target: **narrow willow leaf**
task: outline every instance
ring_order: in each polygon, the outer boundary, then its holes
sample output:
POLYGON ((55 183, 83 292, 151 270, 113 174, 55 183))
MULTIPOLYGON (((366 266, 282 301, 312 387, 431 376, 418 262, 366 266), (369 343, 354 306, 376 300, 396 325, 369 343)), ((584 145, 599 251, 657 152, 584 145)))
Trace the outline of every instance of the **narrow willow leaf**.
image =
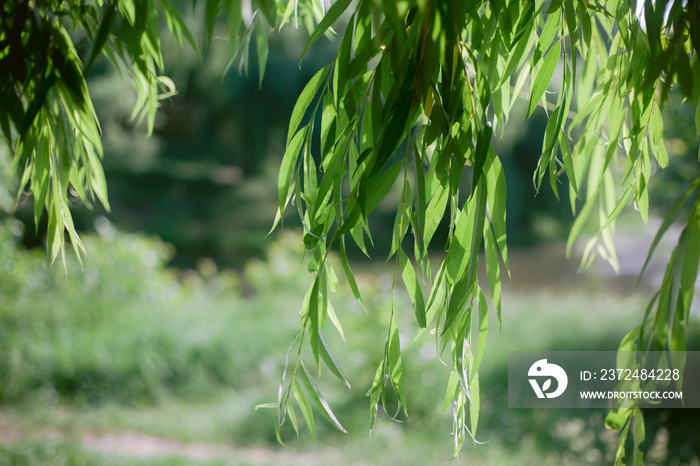
POLYGON ((351 388, 350 384, 341 367, 335 355, 329 345, 323 333, 319 327, 318 330, 318 334, 321 344, 319 348, 324 361, 333 374, 337 377, 349 388, 351 388))
POLYGON ((527 118, 531 115, 540 99, 543 95, 551 80, 560 57, 561 47, 561 42, 557 42, 550 50, 547 55, 542 66, 535 79, 526 118, 527 118))
MULTIPOLYGON (((292 404, 291 403, 287 403, 286 407, 287 415, 291 422, 293 428, 298 439, 299 435, 299 427, 296 412, 292 404)), ((281 440, 279 434, 278 432, 278 440, 281 440)))
POLYGON ((49 148, 47 138, 42 138, 41 142, 37 145, 34 154, 34 161, 31 180, 32 182, 32 191, 34 195, 34 217, 35 227, 38 228, 40 217, 45 207, 46 201, 50 186, 50 174, 51 168, 49 148))
POLYGON ((348 78, 347 73, 349 64, 351 60, 353 28, 351 26, 353 20, 351 17, 350 24, 347 28, 340 45, 335 63, 336 63, 334 71, 333 82, 333 90, 335 98, 335 103, 337 107, 341 107, 341 101, 345 94, 345 90, 348 78))
POLYGON ((473 195, 463 209, 458 211, 454 224, 455 224, 454 231, 448 251, 445 259, 447 275, 453 283, 460 278, 466 266, 469 259, 468 253, 470 250, 470 237, 472 230, 474 220, 474 216, 469 214, 470 211, 476 211, 470 207, 475 204, 475 198, 473 195))
POLYGON ((624 466, 625 446, 628 435, 629 428, 632 422, 631 418, 624 426, 618 439, 616 448, 615 461, 615 466, 624 466))
POLYGON ((397 147, 405 133, 408 122, 411 109, 411 104, 410 91, 406 91, 398 100, 395 107, 392 112, 391 118, 370 161, 370 166, 368 166, 368 176, 373 176, 381 171, 395 152, 397 147))
POLYGON ((345 335, 342 326, 332 305, 329 300, 328 309, 328 316, 340 335, 342 340, 345 342, 345 335))
POLYGON ((632 414, 630 409, 621 409, 615 408, 610 411, 607 415, 605 421, 605 426, 610 429, 615 430, 620 430, 627 422, 632 414))
MULTIPOLYGON (((287 203, 290 198, 290 189, 291 181, 295 171, 297 162, 305 139, 305 131, 301 131, 296 134, 288 145, 281 163, 278 179, 278 198, 280 215, 282 216, 287 203)), ((297 199, 297 202, 301 203, 301 199, 297 199)))
POLYGON ((404 184, 403 198, 397 210, 392 233, 392 241, 390 251, 387 260, 391 258, 400 248, 408 228, 410 222, 408 212, 410 201, 410 190, 409 185, 406 181, 404 184))
POLYGON ((159 0, 158 3, 162 10, 168 27, 178 41, 182 49, 183 45, 181 37, 183 36, 201 60, 201 55, 192 34, 177 10, 170 2, 169 0, 159 0))
MULTIPOLYGON (((478 315, 479 323, 477 333, 477 339, 473 359, 469 373, 470 380, 478 376, 478 371, 485 348, 488 328, 488 307, 485 295, 478 285, 476 291, 478 295, 478 315)), ((473 404, 478 404, 478 402, 473 399, 473 404)))
POLYGON ((402 18, 402 13, 405 14, 405 10, 408 2, 397 2, 393 0, 381 0, 382 11, 386 15, 386 19, 388 23, 394 31, 394 33, 397 37, 399 45, 405 41, 406 33, 404 21, 402 18))
MULTIPOLYGON (((304 390, 295 378, 292 382, 292 390, 295 398, 300 408, 305 421, 314 441, 316 440, 315 424, 312 409, 304 390)), ((292 417, 295 429, 298 433, 298 427, 294 417, 292 417)))
POLYGON ((105 45, 112 32, 117 20, 116 9, 110 1, 107 6, 101 20, 100 25, 93 41, 92 42, 92 49, 85 66, 85 76, 92 67, 95 61, 104 48, 105 45))
POLYGON ((596 204, 595 197, 590 194, 582 209, 576 218, 571 228, 567 242, 566 252, 567 258, 569 257, 575 241, 582 231, 596 204))
POLYGON ((401 357, 399 332, 396 321, 392 319, 389 332, 389 338, 387 342, 387 362, 391 381, 398 398, 398 400, 405 413, 407 412, 407 406, 405 396, 403 369, 401 357))
POLYGON ((483 172, 484 164, 490 149, 490 142, 492 134, 492 128, 491 123, 487 121, 485 125, 483 125, 482 131, 479 135, 476 147, 471 193, 473 195, 477 187, 483 172))
POLYGON ((259 87, 261 89, 265 73, 269 52, 268 39, 268 34, 265 28, 264 21, 259 17, 256 32, 256 50, 258 59, 259 87))
POLYGON ((470 351, 468 338, 471 332, 472 309, 470 307, 461 317, 455 333, 453 353, 453 361, 454 369, 459 377, 462 391, 471 403, 471 394, 469 388, 469 378, 467 365, 470 357, 470 351))
POLYGON ((481 182, 476 192, 475 210, 470 212, 474 217, 470 233, 471 235, 471 247, 468 264, 467 273, 468 284, 471 289, 476 284, 477 278, 477 266, 482 239, 484 226, 486 219, 486 211, 487 197, 485 183, 481 182))
POLYGON ((413 304, 415 315, 420 328, 425 328, 427 324, 426 321, 425 304, 422 291, 418 281, 412 264, 403 250, 399 250, 399 262, 402 274, 402 277, 410 298, 413 304))
POLYGON ((48 225, 47 229, 49 252, 49 263, 53 264, 58 254, 63 247, 63 231, 62 218, 59 205, 60 200, 53 198, 48 210, 48 225))
MULTIPOLYGON (((107 212, 111 212, 107 191, 107 183, 102 165, 94 154, 89 157, 90 167, 90 187, 105 208, 107 212)), ((80 190, 80 184, 75 184, 76 188, 80 190)))
POLYGON ((660 109, 657 103, 654 102, 651 116, 648 127, 650 143, 652 147, 655 156, 661 168, 664 168, 668 166, 668 155, 665 149, 663 139, 663 120, 660 109))
POLYGON ((540 35, 534 59, 536 65, 549 47, 550 47, 558 29, 561 16, 562 15, 554 13, 549 15, 540 35))
POLYGON ((383 391, 384 377, 384 361, 381 361, 375 373, 372 385, 367 394, 370 398, 370 419, 369 428, 370 436, 375 423, 379 400, 383 391))
POLYGON ((220 3, 219 0, 206 0, 205 25, 205 32, 204 55, 208 54, 213 36, 216 19, 219 14, 219 7, 220 3))
POLYGON ((497 315, 500 332, 501 326, 501 304, 502 286, 500 272, 500 265, 498 259, 498 253, 495 239, 490 225, 487 221, 484 225, 484 233, 485 255, 487 275, 492 299, 497 315))
POLYGON ((419 271, 421 268, 421 263, 425 264, 427 261, 427 248, 424 242, 425 234, 426 208, 427 201, 426 194, 425 177, 420 154, 414 146, 414 157, 416 180, 416 199, 414 204, 415 210, 414 221, 412 227, 415 245, 416 255, 416 260, 419 265, 419 271))
POLYGON ((339 430, 344 433, 348 433, 338 420, 325 399, 322 395, 318 387, 302 361, 300 361, 301 371, 297 372, 302 381, 303 384, 319 412, 339 430))
POLYGON ((470 421, 470 425, 471 429, 469 433, 476 443, 476 435, 478 424, 480 408, 480 401, 479 378, 478 372, 475 372, 473 376, 469 381, 469 390, 471 401, 469 405, 470 421))
MULTIPOLYGON (((444 305, 444 301, 446 293, 445 261, 443 261, 436 276, 426 304, 426 323, 430 323, 438 312, 444 305)), ((417 340, 423 333, 426 329, 419 329, 415 338, 417 340)))
POLYGON ((443 407, 443 413, 445 413, 450 405, 454 402, 458 395, 458 391, 460 382, 458 374, 454 371, 452 371, 449 376, 443 407))
POLYGON ((510 274, 508 263, 506 228, 506 180, 502 165, 496 153, 490 148, 489 153, 484 166, 484 170, 486 174, 486 185, 488 206, 496 242, 507 271, 510 274))
MULTIPOLYGON (((443 350, 449 339, 444 336, 452 333, 462 335, 462 330, 458 329, 453 329, 454 322, 460 323, 464 313, 469 303, 470 298, 475 285, 466 274, 462 274, 452 287, 449 296, 445 311, 445 317, 442 326, 442 331, 440 335, 443 337, 443 350)), ((462 337, 457 337, 458 341, 462 337)), ((440 320, 438 317, 438 324, 440 320)))
MULTIPOLYGON (((683 308, 689 313, 695 290, 695 285, 698 273, 698 265, 700 261, 700 200, 696 202, 691 212, 686 229, 687 238, 683 256, 681 260, 682 264, 682 270, 680 280, 680 290, 683 300, 683 308)), ((684 351, 685 345, 680 346, 679 351, 684 351)))
POLYGON ((423 243, 427 246, 430 242, 442 219, 443 219, 446 208, 449 195, 449 189, 447 185, 438 185, 437 189, 430 201, 425 212, 425 226, 423 243))
POLYGON ((311 45, 333 25, 348 7, 353 0, 337 0, 328 10, 321 21, 313 31, 307 41, 301 56, 302 60, 311 45))
MULTIPOLYGON (((341 180, 345 174, 345 166, 344 161, 348 150, 348 146, 353 143, 350 139, 343 144, 338 144, 330 157, 325 157, 324 162, 324 173, 316 195, 316 201, 310 210, 319 213, 322 207, 326 205, 330 197, 333 184, 341 180)), ((316 215, 317 220, 320 217, 316 215)))
POLYGON ((345 247, 345 239, 342 235, 339 246, 341 257, 342 264, 347 278, 353 294, 365 311, 366 313, 368 312, 363 301, 358 287, 354 276, 350 268, 345 247))
POLYGON ((630 184, 627 187, 616 204, 614 208, 610 213, 606 222, 602 224, 601 230, 605 229, 611 225, 630 201, 634 194, 634 185, 630 184))
MULTIPOLYGON (((398 162, 382 173, 370 178, 367 183, 366 194, 366 215, 372 212, 386 196, 396 180, 402 168, 402 162, 398 162)), ((351 198, 348 202, 348 207, 349 213, 346 218, 337 234, 341 235, 348 232, 358 224, 362 216, 362 213, 359 204, 351 198)))
POLYGON ((310 80, 302 91, 295 105, 290 118, 290 122, 287 137, 287 146, 289 146, 291 139, 295 135, 304 116, 327 75, 329 68, 328 66, 318 71, 310 80))
POLYGON ((645 440, 645 433, 644 422, 640 408, 635 408, 633 412, 634 412, 634 424, 633 437, 634 441, 633 458, 633 462, 635 466, 643 466, 643 454, 640 448, 641 443, 645 440))
POLYGON ((678 246, 674 249, 669 260, 663 279, 659 295, 658 304, 653 324, 653 336, 657 347, 660 351, 665 348, 668 341, 668 335, 671 321, 670 318, 671 313, 676 311, 676 307, 678 303, 678 296, 677 289, 673 286, 677 275, 675 272, 678 265, 678 257, 679 249, 682 254, 682 244, 685 239, 684 231, 681 235, 678 246))
POLYGON ((700 185, 700 178, 696 178, 681 196, 676 201, 669 211, 654 238, 649 249, 648 253, 638 279, 638 283, 640 281, 651 258, 662 237, 674 222, 690 196, 700 185))

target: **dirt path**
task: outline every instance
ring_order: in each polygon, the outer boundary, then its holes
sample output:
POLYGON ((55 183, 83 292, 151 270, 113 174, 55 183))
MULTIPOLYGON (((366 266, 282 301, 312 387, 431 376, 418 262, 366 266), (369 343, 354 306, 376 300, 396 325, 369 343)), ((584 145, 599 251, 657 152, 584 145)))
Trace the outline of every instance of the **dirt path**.
POLYGON ((74 435, 66 435, 53 428, 27 432, 0 419, 0 443, 11 443, 24 440, 41 441, 76 441, 85 449, 107 455, 144 459, 164 457, 178 457, 197 461, 222 460, 227 464, 266 465, 296 465, 337 464, 341 458, 338 451, 331 449, 322 450, 311 453, 302 453, 289 448, 273 446, 269 447, 238 447, 229 445, 199 442, 182 442, 171 439, 155 437, 134 432, 116 433, 102 433, 87 431, 81 434, 78 442, 74 435))
POLYGON ((105 434, 86 432, 81 436, 81 444, 84 448, 102 453, 143 458, 174 456, 198 460, 214 460, 221 459, 236 464, 240 462, 256 465, 267 465, 327 464, 337 463, 338 457, 334 458, 333 451, 310 454, 296 452, 292 449, 252 447, 235 447, 226 445, 197 442, 186 443, 168 439, 149 436, 132 432, 117 434, 113 433, 105 434))

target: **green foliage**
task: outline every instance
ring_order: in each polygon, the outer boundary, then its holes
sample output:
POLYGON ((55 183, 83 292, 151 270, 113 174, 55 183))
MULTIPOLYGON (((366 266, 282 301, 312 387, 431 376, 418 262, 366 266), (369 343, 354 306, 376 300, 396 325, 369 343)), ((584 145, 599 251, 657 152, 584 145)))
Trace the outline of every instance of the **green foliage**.
POLYGON ((86 466, 94 463, 90 457, 78 447, 69 443, 57 442, 46 443, 32 442, 16 442, 11 444, 6 444, 0 445, 0 461, 4 464, 16 466, 38 464, 73 464, 77 466, 86 466))
POLYGON ((84 244, 90 255, 81 266, 67 257, 68 276, 62 270, 46 269, 44 255, 36 251, 25 251, 14 245, 14 223, 3 222, 0 232, 0 249, 2 256, 0 291, 0 368, 5 375, 0 386, 0 402, 15 403, 44 397, 81 402, 114 402, 127 404, 158 401, 163 395, 174 394, 185 397, 204 397, 216 387, 229 386, 239 387, 252 382, 263 352, 244 335, 232 335, 229 329, 248 322, 236 292, 238 282, 233 275, 222 273, 206 281, 191 272, 182 285, 162 265, 169 255, 167 246, 156 240, 118 233, 105 224, 99 227, 100 235, 86 236, 84 244))
MULTIPOLYGON (((330 249, 340 243, 343 268, 358 299, 361 295, 346 260, 345 241, 348 234, 364 253, 366 237, 372 240, 369 216, 393 190, 400 192, 389 258, 394 260, 393 295, 399 276, 409 291, 419 328, 434 327, 437 347, 454 370, 445 402, 454 412, 455 455, 467 436, 475 437, 479 415, 478 369, 486 336, 486 299, 476 272, 482 245, 486 251, 488 286, 500 320, 501 260, 508 272, 505 223, 505 172, 491 140, 505 124, 526 83, 530 87, 528 117, 542 107, 549 117, 533 182, 539 190, 546 177, 557 198, 565 174, 572 212, 578 215, 569 235, 568 251, 590 222, 597 232, 587 245, 581 262, 588 267, 598 254, 618 267, 612 240, 617 216, 632 203, 646 223, 649 213, 649 185, 653 172, 671 163, 663 138, 661 110, 673 88, 696 108, 696 126, 700 135, 700 69, 697 1, 647 3, 638 17, 635 4, 619 0, 583 3, 571 0, 482 2, 411 0, 392 2, 366 0, 333 2, 326 12, 324 2, 218 1, 207 1, 205 51, 209 46, 218 14, 225 15, 235 61, 247 72, 249 42, 255 32, 260 73, 265 69, 268 30, 279 29, 292 19, 303 22, 311 34, 303 52, 347 17, 336 58, 313 77, 301 94, 291 116, 279 182, 279 220, 289 202, 295 205, 305 229, 304 241, 313 278, 301 310, 301 329, 290 346, 277 403, 278 429, 288 416, 295 429, 299 428, 291 394, 314 435, 310 404, 343 431, 312 376, 324 365, 346 385, 350 385, 324 334, 328 319, 343 333, 329 298, 339 281, 328 258, 330 249), (442 262, 434 276, 427 254, 436 227, 445 217, 450 225, 442 262), (307 346, 315 364, 306 366, 302 356, 307 346), (462 179, 472 180, 468 189, 463 189, 462 179)), ((80 5, 70 0, 59 5, 6 2, 2 10, 3 46, 0 66, 9 70, 1 85, 5 104, 0 115, 3 133, 15 154, 14 167, 22 173, 20 190, 33 194, 36 220, 47 209, 51 259, 64 249, 64 229, 78 252, 82 247, 71 221, 67 198, 69 191, 87 204, 96 197, 106 206, 106 189, 100 163, 101 149, 98 125, 83 78, 100 52, 130 73, 139 97, 133 114, 152 125, 161 84, 172 95, 169 79, 158 76, 163 67, 156 24, 160 16, 179 42, 198 48, 176 9, 168 0, 80 5), (91 48, 84 68, 67 30, 84 34, 91 48)), ((695 184, 678 200, 680 207, 693 195, 693 206, 657 297, 639 329, 637 348, 643 349, 645 340, 659 349, 683 350, 697 272, 700 207, 695 184)), ((379 400, 387 411, 387 393, 396 395, 399 409, 407 413, 397 305, 392 302, 384 352, 370 390, 370 419, 374 421, 379 400)), ((624 456, 624 440, 634 420, 635 445, 645 436, 636 407, 610 426, 623 428, 617 462, 624 456)), ((681 207, 672 210, 665 227, 678 215, 681 207)))

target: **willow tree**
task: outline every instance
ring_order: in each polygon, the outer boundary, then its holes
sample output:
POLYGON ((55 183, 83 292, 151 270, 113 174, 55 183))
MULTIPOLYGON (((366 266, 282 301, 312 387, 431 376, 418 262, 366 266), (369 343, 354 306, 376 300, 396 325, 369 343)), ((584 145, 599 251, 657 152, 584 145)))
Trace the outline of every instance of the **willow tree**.
MULTIPOLYGON (((434 329, 439 349, 452 366, 445 403, 454 410, 455 455, 477 427, 480 399, 478 372, 487 334, 487 292, 501 320, 501 275, 508 270, 506 231, 506 173, 491 143, 507 123, 517 99, 526 100, 528 117, 541 106, 549 117, 533 182, 539 190, 545 180, 556 195, 567 188, 575 219, 566 248, 568 252, 586 224, 594 224, 597 232, 585 247, 584 264, 597 254, 617 263, 612 241, 616 217, 632 205, 646 223, 649 209, 648 185, 655 168, 670 164, 664 144, 661 110, 671 92, 679 92, 696 109, 695 124, 700 133, 700 8, 697 0, 643 2, 580 0, 496 0, 492 1, 370 0, 208 0, 201 10, 206 32, 202 50, 207 51, 220 16, 228 27, 234 59, 247 69, 249 42, 255 40, 261 76, 265 69, 269 34, 291 23, 308 27, 309 37, 303 53, 323 36, 336 35, 339 45, 336 57, 306 84, 291 115, 279 177, 279 210, 276 225, 289 203, 294 204, 305 228, 304 243, 309 256, 310 284, 301 312, 301 327, 288 352, 276 405, 278 427, 288 420, 298 430, 297 410, 314 433, 313 406, 339 429, 344 430, 318 388, 313 374, 324 365, 345 384, 349 383, 324 335, 327 320, 340 327, 329 298, 339 281, 327 258, 331 247, 338 247, 345 275, 358 301, 363 302, 346 257, 346 241, 352 241, 364 252, 372 233, 367 218, 392 189, 400 190, 389 257, 394 262, 394 285, 402 279, 410 297, 420 330, 434 329), (427 250, 442 219, 450 222, 441 265, 430 268, 427 250), (478 281, 476 269, 483 247, 489 284, 478 281)), ((63 253, 66 234, 79 256, 84 252, 69 213, 69 193, 89 206, 97 199, 108 209, 99 126, 84 78, 101 54, 130 77, 138 97, 133 116, 153 127, 158 98, 173 91, 172 81, 161 75, 163 68, 158 22, 164 22, 182 46, 185 41, 199 53, 198 45, 171 0, 39 0, 7 0, 0 10, 0 125, 21 181, 19 195, 33 195, 36 220, 47 210, 50 260, 63 253)), ((695 179, 670 210, 648 252, 690 202, 691 206, 659 291, 650 302, 641 322, 622 342, 621 349, 683 350, 700 254, 700 177, 695 179)), ((371 429, 380 403, 385 406, 388 393, 397 398, 400 409, 406 409, 397 309, 392 306, 384 353, 369 391, 371 429)), ((637 446, 645 436, 640 410, 633 408, 611 412, 605 424, 621 431, 616 462, 622 461, 625 440, 632 425, 637 446)))

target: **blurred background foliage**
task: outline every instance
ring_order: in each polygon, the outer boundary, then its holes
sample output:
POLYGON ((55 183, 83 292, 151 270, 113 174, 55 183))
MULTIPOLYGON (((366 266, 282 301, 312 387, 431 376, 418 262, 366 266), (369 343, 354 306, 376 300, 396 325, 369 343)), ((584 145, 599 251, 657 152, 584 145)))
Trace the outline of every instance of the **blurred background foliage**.
MULTIPOLYGON (((8 154, 0 154, 0 411, 0 464, 133 464, 128 460, 102 456, 82 449, 81 431, 132 431, 179 440, 274 447, 274 413, 253 411, 255 404, 273 401, 283 357, 296 325, 307 277, 301 274, 301 243, 294 214, 285 221, 286 231, 267 236, 275 214, 277 170, 284 150, 286 127, 294 102, 307 80, 331 60, 338 42, 322 41, 307 54, 301 67, 297 61, 307 36, 303 31, 290 28, 270 38, 270 55, 261 90, 252 52, 249 77, 229 68, 230 51, 228 42, 218 38, 203 61, 164 34, 163 53, 179 94, 161 104, 152 138, 130 119, 135 97, 129 84, 107 63, 96 63, 88 83, 102 127, 111 213, 76 206, 75 220, 89 254, 82 266, 69 256, 65 273, 60 266, 48 269, 43 237, 37 235, 29 202, 14 208, 14 179, 9 174, 8 154), (65 433, 60 442, 35 440, 46 426, 65 433), (7 436, 7 424, 20 436, 7 436)), ((598 464, 614 457, 616 434, 602 429, 604 410, 508 410, 506 395, 507 350, 615 350, 625 330, 637 324, 649 295, 647 288, 630 288, 608 275, 577 276, 575 263, 550 262, 551 257, 563 258, 563 244, 572 220, 565 189, 559 203, 548 188, 537 194, 532 183, 546 121, 542 115, 525 120, 523 108, 495 144, 508 176, 508 228, 510 245, 522 248, 512 256, 513 278, 504 295, 504 330, 490 339, 482 377, 482 437, 492 443, 463 453, 485 463, 544 464, 598 464), (557 254, 547 255, 548 249, 527 249, 541 244, 560 244, 557 254), (547 319, 556 332, 541 334, 541 320, 547 319)), ((367 317, 347 289, 341 288, 333 301, 347 333, 345 345, 338 335, 329 335, 351 380, 358 382, 348 394, 331 385, 327 389, 337 414, 352 433, 346 438, 319 422, 317 426, 324 447, 313 447, 306 438, 299 442, 322 463, 340 451, 343 464, 392 461, 402 464, 442 464, 450 455, 448 415, 440 415, 447 370, 440 372, 433 340, 427 336, 404 349, 410 417, 399 424, 381 418, 371 443, 366 438, 368 388, 377 362, 372 355, 380 354, 391 297, 391 277, 382 266, 355 257, 357 275, 370 313, 367 317)), ((661 213, 674 201, 673 196, 695 177, 697 146, 690 109, 673 96, 665 115, 668 152, 682 157, 654 178, 651 197, 661 213)), ((689 464, 698 453, 697 412, 650 411, 646 449, 649 464, 689 464)), ((394 212, 379 208, 374 216, 375 257, 387 251, 394 212)), ((405 322, 401 341, 410 341, 416 330, 405 322)), ((687 348, 698 349, 697 320, 687 348)), ((191 464, 187 459, 154 460, 154 464, 191 464)), ((290 427, 285 438, 294 443, 290 427)))

